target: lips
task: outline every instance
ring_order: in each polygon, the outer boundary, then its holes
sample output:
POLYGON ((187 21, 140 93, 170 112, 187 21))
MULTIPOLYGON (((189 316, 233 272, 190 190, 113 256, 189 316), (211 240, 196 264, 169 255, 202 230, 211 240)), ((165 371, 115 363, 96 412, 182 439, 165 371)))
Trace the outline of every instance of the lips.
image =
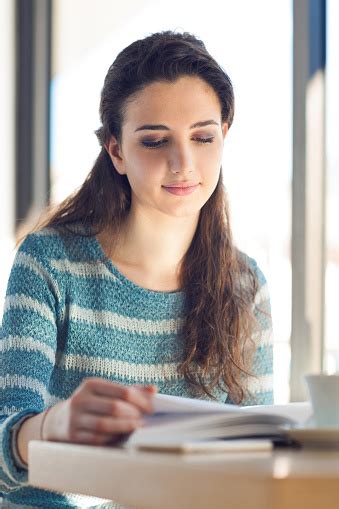
POLYGON ((163 187, 168 188, 181 188, 194 187, 198 185, 199 185, 199 183, 193 182, 182 182, 178 183, 172 183, 165 185, 161 186, 163 187))
POLYGON ((192 193, 199 187, 199 183, 189 183, 185 182, 178 184, 180 183, 170 184, 165 186, 161 186, 165 189, 164 190, 172 194, 179 196, 184 196, 192 193))

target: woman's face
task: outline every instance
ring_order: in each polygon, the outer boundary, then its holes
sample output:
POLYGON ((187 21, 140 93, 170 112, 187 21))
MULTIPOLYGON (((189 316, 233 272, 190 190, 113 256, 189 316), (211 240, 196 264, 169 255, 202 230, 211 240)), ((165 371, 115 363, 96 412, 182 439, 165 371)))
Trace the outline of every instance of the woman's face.
POLYGON ((118 173, 127 175, 132 191, 132 209, 137 210, 141 208, 152 213, 158 212, 175 217, 196 216, 212 194, 219 179, 224 139, 228 128, 227 123, 221 123, 221 105, 215 92, 206 82, 197 77, 183 76, 173 83, 163 82, 154 82, 135 95, 126 105, 120 146, 113 136, 106 148, 118 173))

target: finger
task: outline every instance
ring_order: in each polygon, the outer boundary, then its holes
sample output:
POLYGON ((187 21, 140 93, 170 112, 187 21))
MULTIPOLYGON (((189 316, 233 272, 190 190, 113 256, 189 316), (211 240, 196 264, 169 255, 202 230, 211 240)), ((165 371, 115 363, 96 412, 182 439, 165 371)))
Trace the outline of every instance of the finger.
POLYGON ((104 396, 91 395, 86 397, 82 406, 82 410, 95 414, 103 415, 112 417, 123 418, 131 418, 137 419, 141 417, 141 412, 136 406, 117 398, 108 398, 104 396))
POLYGON ((92 433, 87 431, 79 430, 75 438, 72 439, 72 443, 86 444, 95 445, 115 445, 125 439, 129 434, 117 434, 113 435, 92 433))
POLYGON ((143 390, 152 394, 156 394, 158 391, 158 387, 154 385, 149 385, 147 386, 143 386, 142 389, 143 390))
MULTIPOLYGON (((143 398, 146 397, 146 400, 148 400, 148 409, 147 413, 153 413, 154 411, 154 402, 153 398, 154 396, 157 392, 158 391, 158 387, 154 385, 147 385, 135 384, 133 385, 128 387, 128 389, 133 389, 134 393, 134 390, 139 391, 143 398)), ((128 394, 127 396, 126 400, 129 400, 128 394)))
POLYGON ((131 386, 126 386, 109 381, 99 378, 90 378, 85 381, 84 385, 85 389, 94 394, 115 398, 119 398, 128 402, 136 406, 141 411, 145 413, 153 413, 153 408, 151 394, 145 391, 142 391, 135 387, 131 386))
POLYGON ((79 430, 72 438, 72 443, 88 444, 97 445, 102 445, 109 442, 110 440, 109 436, 106 434, 98 434, 93 432, 81 430, 79 430))
POLYGON ((93 433, 88 431, 79 430, 74 438, 72 438, 72 443, 86 444, 95 445, 113 445, 125 438, 129 434, 119 434, 113 435, 93 433))
POLYGON ((136 406, 143 412, 149 414, 153 413, 154 409, 153 408, 153 392, 142 390, 138 388, 131 386, 126 388, 125 394, 123 395, 123 399, 128 402, 136 406))
POLYGON ((120 418, 114 418, 102 416, 96 416, 89 414, 84 414, 79 416, 75 425, 76 433, 81 430, 99 434, 105 434, 110 435, 131 433, 142 426, 142 422, 140 419, 120 418))
POLYGON ((154 394, 158 392, 158 387, 155 385, 143 385, 137 384, 137 385, 132 386, 137 388, 140 390, 154 394))

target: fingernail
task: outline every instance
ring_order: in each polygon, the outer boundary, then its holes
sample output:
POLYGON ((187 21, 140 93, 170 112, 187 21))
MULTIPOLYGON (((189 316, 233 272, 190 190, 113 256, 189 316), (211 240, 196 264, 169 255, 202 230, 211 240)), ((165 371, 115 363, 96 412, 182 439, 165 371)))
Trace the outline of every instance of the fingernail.
POLYGON ((149 386, 144 386, 144 389, 148 392, 156 392, 158 391, 158 387, 155 385, 147 385, 149 386))

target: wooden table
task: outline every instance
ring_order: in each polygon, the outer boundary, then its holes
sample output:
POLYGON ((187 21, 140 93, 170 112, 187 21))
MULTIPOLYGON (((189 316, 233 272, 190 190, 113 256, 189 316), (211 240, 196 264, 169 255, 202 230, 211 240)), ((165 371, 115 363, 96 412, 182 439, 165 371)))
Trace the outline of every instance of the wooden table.
POLYGON ((171 453, 159 453, 48 442, 33 441, 29 447, 29 481, 32 485, 43 488, 76 493, 114 500, 118 503, 138 509, 211 509, 339 509, 339 451, 327 451, 282 449, 271 452, 248 452, 182 455, 171 453))

